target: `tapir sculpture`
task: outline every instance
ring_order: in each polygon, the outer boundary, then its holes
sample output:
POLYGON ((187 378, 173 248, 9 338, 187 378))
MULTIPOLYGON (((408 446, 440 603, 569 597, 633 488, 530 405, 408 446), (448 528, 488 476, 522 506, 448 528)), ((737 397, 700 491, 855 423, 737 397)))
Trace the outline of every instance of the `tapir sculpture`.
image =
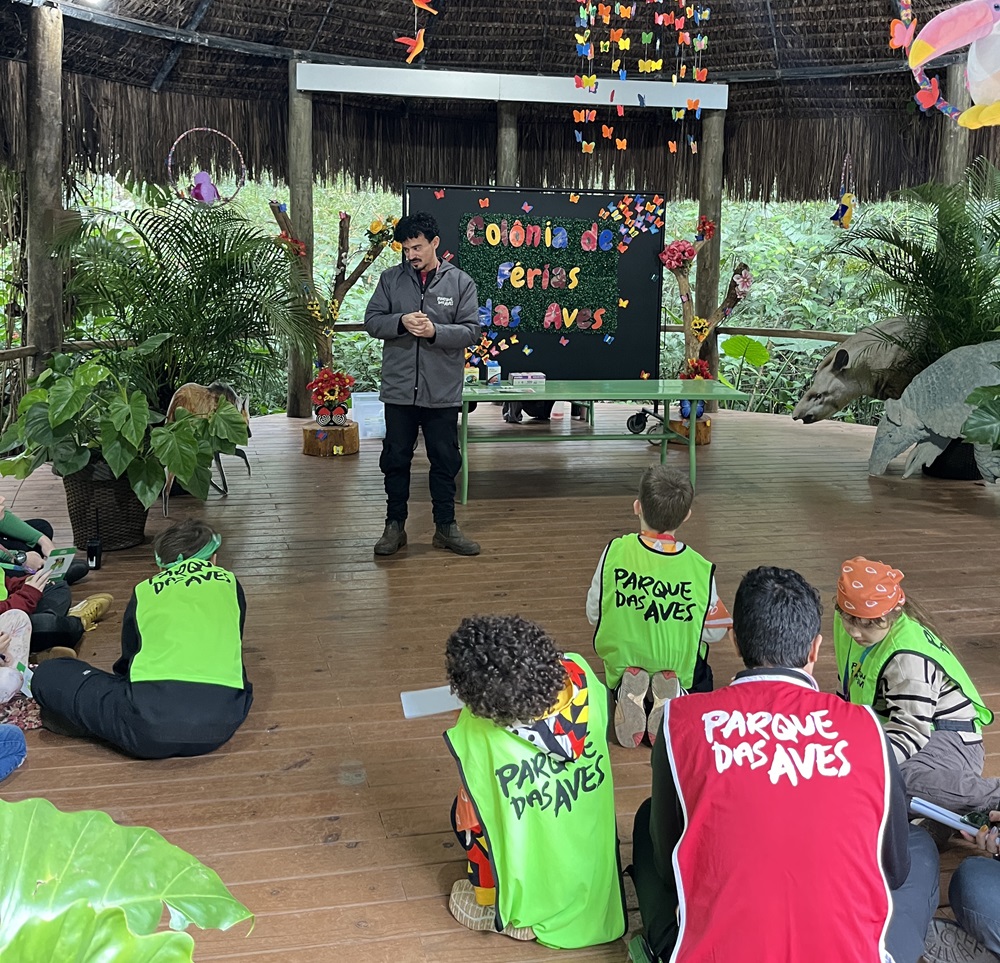
POLYGON ((812 383, 793 410, 792 417, 807 424, 826 419, 858 398, 865 396, 882 400, 899 398, 914 374, 914 370, 905 368, 905 352, 894 342, 885 338, 902 338, 905 333, 905 320, 895 316, 863 329, 836 346, 821 362, 812 383))
MULTIPOLYGON (((887 400, 883 417, 878 426, 869 461, 869 475, 883 475, 894 458, 913 447, 903 473, 904 479, 932 461, 954 440, 961 437, 962 426, 973 409, 964 400, 978 387, 1000 383, 1000 371, 995 365, 1000 359, 1000 340, 954 349, 916 375, 898 400, 887 400)), ((975 445, 975 459, 981 474, 987 481, 996 482, 1000 476, 1000 453, 987 445, 975 445)))

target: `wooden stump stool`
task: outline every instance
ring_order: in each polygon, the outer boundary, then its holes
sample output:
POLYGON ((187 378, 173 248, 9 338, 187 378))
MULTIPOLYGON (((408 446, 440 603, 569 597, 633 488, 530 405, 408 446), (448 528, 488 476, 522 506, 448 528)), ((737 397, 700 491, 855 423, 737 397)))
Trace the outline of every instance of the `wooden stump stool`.
POLYGON ((358 423, 349 420, 343 425, 322 427, 315 423, 303 427, 303 455, 326 457, 357 454, 360 449, 358 423))
MULTIPOLYGON (((696 421, 695 446, 711 444, 711 417, 704 417, 696 421)), ((671 418, 668 422, 669 429, 684 437, 684 441, 674 438, 670 439, 669 444, 687 444, 689 420, 675 420, 671 418)))

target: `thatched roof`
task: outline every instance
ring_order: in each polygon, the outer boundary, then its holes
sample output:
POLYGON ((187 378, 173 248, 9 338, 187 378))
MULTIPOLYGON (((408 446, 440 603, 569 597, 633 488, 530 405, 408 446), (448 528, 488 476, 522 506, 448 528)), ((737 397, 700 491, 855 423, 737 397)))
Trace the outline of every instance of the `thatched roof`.
MULTIPOLYGON (((413 33, 415 7, 410 0, 386 0, 366 6, 328 0, 283 0, 266 4, 237 0, 116 0, 115 15, 148 25, 128 32, 80 19, 84 9, 70 4, 65 21, 66 161, 78 169, 132 173, 139 178, 163 182, 165 154, 176 135, 195 125, 225 129, 241 145, 251 176, 284 176, 288 58, 353 59, 400 66, 406 53, 394 40, 413 33), (175 43, 168 32, 188 25, 196 11, 207 8, 196 32, 207 44, 175 43), (150 23, 168 36, 150 36, 150 23)), ((888 21, 897 14, 894 0, 865 4, 843 0, 715 0, 703 62, 713 79, 731 83, 725 177, 735 195, 797 197, 825 197, 838 190, 844 154, 853 154, 855 192, 869 198, 932 177, 944 117, 915 110, 913 78, 903 69, 903 54, 888 50, 888 21)), ((494 180, 496 111, 494 104, 315 95, 314 117, 317 173, 398 189, 405 181, 485 183, 494 180)), ((426 51, 411 67, 418 88, 422 69, 444 68, 569 75, 580 71, 572 34, 578 3, 516 0, 486 6, 467 0, 435 0, 438 16, 418 15, 427 25, 426 51)), ((670 155, 665 144, 699 132, 695 121, 673 122, 668 111, 630 111, 627 151, 581 155, 567 108, 522 107, 519 124, 522 185, 581 186, 614 182, 665 187, 672 195, 692 193, 698 162, 686 148, 670 155)), ((29 7, 12 1, 0 13, 0 162, 24 167, 23 86, 29 7)), ((973 134, 973 151, 997 157, 992 132, 973 134)), ((914 1, 914 11, 921 22, 949 4, 914 1)))

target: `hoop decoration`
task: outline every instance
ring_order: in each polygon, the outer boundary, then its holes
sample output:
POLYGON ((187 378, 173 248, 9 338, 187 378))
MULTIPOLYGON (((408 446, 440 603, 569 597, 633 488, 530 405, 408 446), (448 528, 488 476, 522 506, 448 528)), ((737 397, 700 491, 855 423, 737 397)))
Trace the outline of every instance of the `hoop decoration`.
POLYGON ((245 160, 238 146, 232 138, 217 129, 206 127, 196 127, 183 132, 173 143, 169 150, 166 163, 170 187, 179 198, 201 203, 224 205, 235 199, 247 182, 247 170, 245 160), (193 134, 201 132, 213 134, 229 143, 239 162, 239 174, 236 187, 232 194, 227 197, 223 197, 214 183, 209 172, 201 169, 195 176, 194 181, 186 191, 178 185, 173 166, 176 149, 184 139, 193 134))

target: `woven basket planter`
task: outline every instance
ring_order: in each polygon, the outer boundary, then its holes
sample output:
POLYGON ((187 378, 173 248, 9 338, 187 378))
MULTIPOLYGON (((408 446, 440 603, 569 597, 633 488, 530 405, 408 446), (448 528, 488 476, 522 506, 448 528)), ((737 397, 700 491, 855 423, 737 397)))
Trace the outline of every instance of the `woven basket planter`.
POLYGON ((123 550, 143 543, 147 512, 133 491, 126 475, 116 480, 106 462, 94 460, 82 470, 62 478, 66 494, 68 511, 75 545, 82 550, 91 538, 100 537, 104 551, 123 550))

